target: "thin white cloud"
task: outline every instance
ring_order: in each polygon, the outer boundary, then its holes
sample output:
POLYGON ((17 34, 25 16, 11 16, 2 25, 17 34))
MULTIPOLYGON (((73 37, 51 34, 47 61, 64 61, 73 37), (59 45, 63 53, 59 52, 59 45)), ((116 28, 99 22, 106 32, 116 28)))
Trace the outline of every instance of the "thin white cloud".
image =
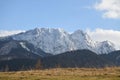
POLYGON ((23 30, 14 30, 10 31, 6 30, 0 30, 0 37, 3 37, 12 35, 17 34, 22 32, 26 32, 23 30))
POLYGON ((100 2, 97 2, 94 6, 95 9, 103 12, 103 17, 106 18, 112 18, 116 19, 120 18, 120 0, 100 0, 100 2))
POLYGON ((97 29, 93 31, 92 31, 89 29, 87 29, 86 32, 91 36, 93 40, 98 41, 106 41, 107 40, 112 42, 117 46, 115 47, 120 49, 120 31, 111 30, 97 29))

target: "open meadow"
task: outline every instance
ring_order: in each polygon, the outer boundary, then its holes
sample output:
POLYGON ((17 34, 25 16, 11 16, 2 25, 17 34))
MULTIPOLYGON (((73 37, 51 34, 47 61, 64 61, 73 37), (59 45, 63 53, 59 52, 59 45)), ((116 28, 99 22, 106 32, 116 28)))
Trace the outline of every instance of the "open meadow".
POLYGON ((120 80, 120 68, 112 67, 114 68, 105 68, 101 69, 91 68, 57 68, 53 69, 37 70, 24 71, 10 72, 0 72, 0 80, 120 80))

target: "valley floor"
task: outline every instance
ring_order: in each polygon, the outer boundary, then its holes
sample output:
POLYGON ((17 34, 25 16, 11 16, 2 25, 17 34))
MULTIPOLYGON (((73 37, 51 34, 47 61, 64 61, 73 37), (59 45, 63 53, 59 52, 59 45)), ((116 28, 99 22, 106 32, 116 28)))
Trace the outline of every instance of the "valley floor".
POLYGON ((0 80, 120 80, 120 66, 118 69, 117 67, 107 68, 109 67, 101 69, 91 68, 57 68, 53 69, 39 70, 22 71, 12 72, 0 72, 0 80))

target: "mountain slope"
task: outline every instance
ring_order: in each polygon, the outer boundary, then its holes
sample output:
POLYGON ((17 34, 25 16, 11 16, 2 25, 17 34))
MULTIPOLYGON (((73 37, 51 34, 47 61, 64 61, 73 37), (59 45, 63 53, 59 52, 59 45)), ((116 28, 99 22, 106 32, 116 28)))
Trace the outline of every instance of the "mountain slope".
POLYGON ((99 54, 113 52, 111 51, 117 50, 110 44, 108 43, 110 42, 103 42, 99 43, 92 40, 87 33, 82 32, 84 31, 78 30, 71 34, 68 33, 62 29, 46 28, 35 28, 37 29, 26 31, 25 33, 21 33, 11 37, 15 40, 25 40, 31 43, 36 47, 41 49, 45 52, 55 54, 53 55, 58 54, 68 51, 69 51, 81 49, 88 49, 99 54))
POLYGON ((115 45, 109 41, 105 41, 97 43, 97 46, 99 46, 95 49, 99 52, 97 53, 109 53, 113 51, 115 51, 115 45))
MULTIPOLYGON (((9 68, 9 69, 13 71, 14 70, 21 70, 23 68, 24 70, 28 70, 33 68, 34 69, 36 64, 39 58, 41 60, 41 64, 42 68, 57 68, 55 67, 68 68, 80 67, 93 68, 99 68, 109 66, 120 66, 120 51, 111 52, 110 54, 104 54, 98 55, 95 53, 91 51, 87 50, 78 50, 74 51, 71 51, 56 55, 44 57, 33 56, 32 54, 32 56, 36 58, 27 57, 29 56, 23 58, 23 56, 21 59, 20 54, 18 58, 11 59, 7 60, 0 60, 0 70, 5 70, 6 66, 6 64, 9 68)), ((25 52, 24 54, 26 54, 25 52)), ((3 55, 2 57, 4 57, 3 55)))
POLYGON ((18 41, 12 40, 8 40, 2 41, 1 39, 0 44, 0 60, 9 60, 13 59, 26 58, 24 59, 28 58, 33 59, 38 59, 36 58, 47 56, 51 54, 48 54, 42 51, 41 49, 37 48, 36 48, 31 44, 25 41, 18 41))
POLYGON ((76 50, 78 51, 73 51, 67 52, 60 54, 48 57, 43 59, 43 63, 46 68, 55 67, 105 67, 106 65, 111 66, 112 64, 108 61, 105 59, 104 59, 95 53, 91 51, 87 50, 76 50))
POLYGON ((117 66, 120 66, 120 50, 116 51, 115 51, 108 53, 110 54, 101 54, 100 56, 106 59, 112 63, 117 66))

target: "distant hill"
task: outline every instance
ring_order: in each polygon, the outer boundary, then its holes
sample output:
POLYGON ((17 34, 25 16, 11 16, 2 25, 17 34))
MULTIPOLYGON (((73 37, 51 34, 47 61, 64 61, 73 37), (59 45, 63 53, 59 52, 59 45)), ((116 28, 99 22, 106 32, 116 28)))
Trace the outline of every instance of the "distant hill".
MULTIPOLYGON (((77 67, 84 68, 100 68, 108 66, 120 66, 120 60, 119 55, 120 57, 120 51, 110 52, 112 53, 99 55, 89 50, 77 50, 75 51, 71 51, 56 55, 46 56, 46 57, 34 56, 34 58, 28 57, 30 58, 26 57, 26 58, 24 57, 20 58, 16 58, 8 60, 7 59, 5 60, 1 60, 0 63, 0 70, 5 70, 6 66, 10 67, 9 68, 9 70, 20 70, 25 69, 23 70, 35 69, 35 66, 37 63, 39 59, 41 61, 41 65, 43 69, 48 68, 54 68, 58 67, 65 68, 73 68, 77 67)), ((0 56, 2 58, 4 58, 4 56, 0 56)))
POLYGON ((108 54, 103 54, 99 55, 103 58, 106 59, 116 66, 120 66, 120 50, 116 51, 114 51, 108 54))
POLYGON ((89 50, 75 50, 77 51, 72 51, 66 52, 61 54, 48 57, 47 57, 43 59, 43 63, 46 68, 53 67, 96 67, 100 68, 101 67, 110 66, 112 65, 108 60, 103 58, 95 53, 89 50))

